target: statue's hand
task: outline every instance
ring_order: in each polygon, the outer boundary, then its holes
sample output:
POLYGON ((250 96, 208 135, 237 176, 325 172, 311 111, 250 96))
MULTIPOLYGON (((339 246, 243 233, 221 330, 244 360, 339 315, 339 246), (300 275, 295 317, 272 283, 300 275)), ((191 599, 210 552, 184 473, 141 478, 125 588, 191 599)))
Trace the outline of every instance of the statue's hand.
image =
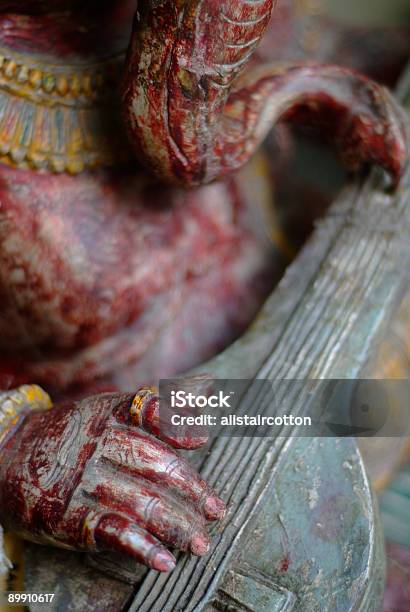
POLYGON ((116 551, 127 554, 150 567, 160 571, 169 571, 175 566, 175 559, 164 545, 202 555, 208 551, 209 541, 205 521, 219 519, 224 515, 225 506, 191 466, 169 446, 135 425, 135 415, 130 415, 133 395, 115 393, 96 396, 47 411, 31 413, 0 450, 0 521, 8 528, 35 542, 85 551, 116 551))

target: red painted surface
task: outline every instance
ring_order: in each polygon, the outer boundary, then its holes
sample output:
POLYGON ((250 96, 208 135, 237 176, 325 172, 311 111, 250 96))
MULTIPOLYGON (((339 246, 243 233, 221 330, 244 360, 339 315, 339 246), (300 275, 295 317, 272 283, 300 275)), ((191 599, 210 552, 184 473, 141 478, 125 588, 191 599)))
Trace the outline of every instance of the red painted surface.
MULTIPOLYGON (((67 397, 101 387, 135 389, 143 382, 183 370, 213 354, 244 329, 266 296, 271 261, 248 219, 253 200, 241 190, 239 176, 193 190, 158 185, 132 160, 129 166, 97 170, 73 177, 0 166, 0 297, 2 305, 0 324, 0 384, 7 389, 23 382, 37 382, 67 397)), ((356 169, 371 161, 384 166, 398 181, 405 159, 404 135, 400 112, 389 93, 364 77, 343 68, 295 63, 282 68, 264 61, 277 41, 271 32, 289 32, 284 20, 273 26, 254 64, 247 63, 269 25, 273 3, 217 0, 184 2, 146 0, 136 16, 124 75, 123 112, 135 151, 145 166, 163 181, 189 187, 221 178, 246 163, 274 122, 284 120, 311 125, 336 142, 349 167, 356 169)), ((127 417, 132 395, 106 393, 76 402, 69 400, 52 411, 29 416, 0 451, 0 521, 32 540, 83 550, 120 550, 163 572, 173 568, 175 562, 166 545, 204 555, 210 547, 205 522, 223 517, 224 503, 170 446, 131 424, 127 417)), ((28 0, 24 2, 0 2, 0 43, 15 51, 53 57, 62 62, 98 59, 125 48, 136 3, 84 2, 28 0)), ((157 435, 154 409, 145 426, 157 435)), ((288 571, 288 560, 282 560, 281 571, 288 571)))
POLYGON ((284 573, 285 573, 288 571, 290 563, 290 559, 287 557, 285 557, 281 560, 279 568, 279 572, 284 573))
POLYGON ((132 395, 118 394, 101 394, 75 403, 69 402, 49 412, 34 413, 25 419, 13 436, 9 437, 1 450, 0 475, 0 521, 7 527, 34 541, 83 550, 111 550, 124 552, 160 571, 171 570, 175 562, 164 544, 201 555, 208 551, 210 544, 206 529, 207 521, 223 518, 225 505, 198 475, 193 468, 170 447, 151 435, 131 425, 129 411, 132 395))
POLYGON ((172 374, 205 358, 220 348, 243 330, 257 310, 270 284, 265 281, 272 266, 267 244, 261 244, 248 222, 250 201, 239 193, 236 181, 213 185, 194 192, 154 185, 134 171, 101 171, 75 177, 40 174, 3 166, 0 187, 0 255, 2 316, 0 320, 0 344, 3 379, 10 386, 34 380, 52 390, 64 389, 75 384, 92 384, 95 379, 105 379, 127 390, 162 375, 172 374), (163 331, 169 327, 169 338, 163 331))
POLYGON ((253 153, 272 126, 280 120, 316 125, 335 141, 347 165, 355 170, 370 162, 379 164, 391 173, 396 184, 399 179, 406 159, 404 124, 400 111, 388 92, 368 79, 348 69, 318 64, 307 65, 295 62, 284 65, 254 61, 247 69, 250 57, 267 29, 274 4, 272 0, 257 3, 211 0, 204 2, 177 3, 168 0, 160 3, 148 2, 143 5, 134 24, 123 90, 123 107, 129 133, 139 159, 162 180, 174 183, 196 185, 213 180, 241 167, 253 153))

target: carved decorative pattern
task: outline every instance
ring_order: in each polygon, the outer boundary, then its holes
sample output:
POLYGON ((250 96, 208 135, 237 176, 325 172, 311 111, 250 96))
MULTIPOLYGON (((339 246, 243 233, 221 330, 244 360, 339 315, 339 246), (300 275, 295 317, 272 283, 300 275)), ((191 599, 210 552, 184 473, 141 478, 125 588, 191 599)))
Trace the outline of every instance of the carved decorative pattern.
POLYGON ((122 132, 116 92, 123 59, 122 54, 100 61, 68 65, 47 62, 34 56, 19 54, 4 48, 0 48, 0 161, 15 166, 55 172, 66 172, 74 174, 103 165, 112 165, 128 157, 125 137, 122 132))
POLYGON ((289 612, 294 609, 296 601, 296 597, 293 593, 274 581, 270 577, 251 567, 245 567, 238 570, 229 570, 226 574, 222 585, 212 603, 213 608, 222 612, 289 612))
POLYGON ((0 393, 0 444, 7 435, 10 430, 14 427, 28 410, 46 410, 52 408, 52 402, 50 396, 40 387, 36 385, 24 385, 15 390, 0 393))

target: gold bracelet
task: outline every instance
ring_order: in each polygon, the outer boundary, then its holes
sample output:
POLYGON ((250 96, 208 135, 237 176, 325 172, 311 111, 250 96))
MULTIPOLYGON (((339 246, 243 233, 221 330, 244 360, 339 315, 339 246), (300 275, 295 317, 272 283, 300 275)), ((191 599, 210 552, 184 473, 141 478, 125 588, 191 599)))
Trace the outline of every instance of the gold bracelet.
POLYGON ((133 400, 130 410, 130 415, 133 425, 143 427, 143 413, 146 407, 153 398, 158 397, 159 392, 158 388, 151 386, 140 388, 133 400))
POLYGON ((50 396, 40 387, 36 385, 24 385, 14 389, 4 392, 0 392, 0 446, 7 435, 27 413, 32 411, 47 410, 52 407, 52 402, 50 396))

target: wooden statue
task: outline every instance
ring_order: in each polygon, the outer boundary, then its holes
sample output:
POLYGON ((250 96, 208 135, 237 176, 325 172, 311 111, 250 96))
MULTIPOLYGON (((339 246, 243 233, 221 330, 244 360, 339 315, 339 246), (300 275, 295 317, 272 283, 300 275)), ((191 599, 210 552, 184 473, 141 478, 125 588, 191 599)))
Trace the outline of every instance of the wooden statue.
POLYGON ((266 278, 276 270, 266 242, 261 239, 252 216, 264 208, 270 180, 244 166, 277 121, 311 125, 335 143, 348 168, 355 171, 373 162, 389 171, 394 188, 398 185, 407 159, 406 116, 388 90, 349 68, 302 62, 266 62, 266 49, 258 56, 256 50, 271 21, 273 0, 160 0, 84 3, 70 0, 0 2, 0 290, 3 304, 0 320, 0 378, 3 391, 0 412, 0 522, 6 527, 35 542, 76 550, 122 552, 156 570, 167 572, 176 565, 167 545, 204 556, 211 546, 205 523, 225 516, 225 503, 171 447, 194 448, 193 439, 159 441, 155 436, 155 413, 143 401, 144 414, 134 422, 132 406, 145 391, 144 384, 197 365, 237 337, 257 311, 269 287, 266 278), (39 385, 55 396, 60 404, 51 410, 49 395, 39 385))

